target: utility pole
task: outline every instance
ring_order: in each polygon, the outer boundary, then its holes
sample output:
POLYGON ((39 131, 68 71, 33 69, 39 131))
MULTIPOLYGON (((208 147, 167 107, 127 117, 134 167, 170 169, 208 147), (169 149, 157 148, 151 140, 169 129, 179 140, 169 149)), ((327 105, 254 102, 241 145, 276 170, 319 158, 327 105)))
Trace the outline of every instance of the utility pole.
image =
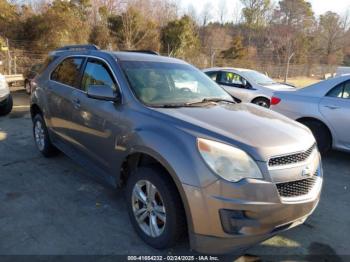
POLYGON ((286 83, 288 78, 289 70, 290 62, 293 57, 295 53, 293 52, 288 58, 286 67, 286 71, 285 76, 284 83, 286 83))
POLYGON ((215 50, 212 49, 212 47, 210 47, 210 61, 211 67, 214 67, 214 63, 215 55, 216 54, 215 50))
POLYGON ((8 68, 8 75, 11 75, 11 58, 10 51, 9 42, 8 38, 6 38, 7 52, 8 68))
POLYGON ((14 73, 16 76, 17 72, 17 58, 15 54, 14 59, 14 73))

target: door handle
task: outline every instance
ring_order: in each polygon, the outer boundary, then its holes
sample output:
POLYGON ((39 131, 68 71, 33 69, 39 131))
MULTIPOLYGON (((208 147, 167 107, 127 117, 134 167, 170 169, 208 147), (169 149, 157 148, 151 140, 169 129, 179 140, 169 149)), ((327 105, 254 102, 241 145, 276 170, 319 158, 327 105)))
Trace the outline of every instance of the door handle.
POLYGON ((341 107, 335 106, 326 106, 328 105, 324 106, 325 107, 332 110, 338 109, 341 107))
POLYGON ((73 98, 73 101, 72 99, 74 106, 75 109, 79 109, 81 106, 80 101, 81 100, 77 98, 73 98))

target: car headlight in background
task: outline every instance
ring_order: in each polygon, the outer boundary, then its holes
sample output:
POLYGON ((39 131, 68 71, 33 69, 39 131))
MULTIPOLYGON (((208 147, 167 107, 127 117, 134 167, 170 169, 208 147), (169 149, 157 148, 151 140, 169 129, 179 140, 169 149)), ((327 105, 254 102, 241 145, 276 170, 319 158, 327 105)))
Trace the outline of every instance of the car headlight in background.
POLYGON ((263 178, 259 168, 253 159, 247 154, 243 151, 239 149, 229 145, 214 141, 200 138, 198 138, 197 141, 198 150, 205 161, 214 172, 221 177, 227 181, 236 182, 242 179, 246 178, 250 178, 261 179, 263 178))

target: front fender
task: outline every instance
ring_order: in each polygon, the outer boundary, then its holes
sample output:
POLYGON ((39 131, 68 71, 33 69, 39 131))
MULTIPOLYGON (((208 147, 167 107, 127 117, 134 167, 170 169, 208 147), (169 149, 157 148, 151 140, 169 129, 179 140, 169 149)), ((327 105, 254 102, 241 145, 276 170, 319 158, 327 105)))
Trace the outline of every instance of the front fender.
POLYGON ((148 127, 140 129, 134 131, 132 137, 129 141, 128 145, 124 145, 127 151, 125 152, 126 156, 136 153, 143 153, 149 155, 161 163, 169 172, 172 176, 174 181, 178 184, 185 184, 197 187, 204 187, 214 182, 218 178, 212 174, 202 159, 197 148, 197 138, 183 130, 176 128, 166 127, 164 128, 148 127))
POLYGON ((136 130, 129 142, 129 146, 124 147, 129 149, 125 151, 125 157, 136 153, 140 153, 148 155, 155 159, 167 170, 175 184, 180 195, 186 214, 187 223, 189 232, 193 232, 194 228, 191 209, 187 195, 183 187, 190 185, 190 188, 204 187, 218 179, 209 171, 209 170, 199 154, 197 147, 197 141, 196 137, 178 129, 169 130, 168 128, 161 129, 157 128, 147 128, 136 130))

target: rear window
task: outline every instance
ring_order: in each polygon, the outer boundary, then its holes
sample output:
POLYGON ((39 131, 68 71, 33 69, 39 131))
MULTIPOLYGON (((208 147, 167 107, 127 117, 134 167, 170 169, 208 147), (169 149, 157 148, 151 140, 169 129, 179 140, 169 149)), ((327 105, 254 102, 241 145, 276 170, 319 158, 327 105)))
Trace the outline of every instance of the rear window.
POLYGON ((61 62, 52 73, 51 76, 51 80, 70 86, 75 87, 77 87, 79 74, 80 70, 83 60, 83 58, 79 58, 76 57, 72 58, 68 58, 61 62))

